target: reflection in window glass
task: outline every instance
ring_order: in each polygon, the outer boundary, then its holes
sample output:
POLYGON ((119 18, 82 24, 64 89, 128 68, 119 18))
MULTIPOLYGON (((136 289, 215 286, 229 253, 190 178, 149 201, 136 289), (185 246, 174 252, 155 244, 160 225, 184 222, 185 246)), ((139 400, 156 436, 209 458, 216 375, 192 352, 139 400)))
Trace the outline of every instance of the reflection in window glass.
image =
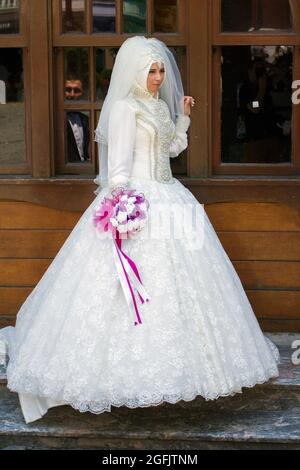
POLYGON ((154 0, 154 32, 171 33, 175 33, 177 30, 177 0, 154 0))
POLYGON ((15 34, 19 33, 19 0, 0 0, 0 34, 15 34))
POLYGON ((228 163, 278 163, 291 161, 291 131, 292 109, 291 94, 293 54, 291 46, 229 46, 222 48, 222 105, 221 109, 222 129, 222 161, 228 163))
POLYGON ((108 90, 111 75, 114 62, 118 49, 116 48, 106 48, 100 49, 99 47, 96 51, 96 81, 95 79, 96 87, 96 101, 100 101, 101 105, 103 102, 108 90))
POLYGON ((85 0, 62 0, 62 33, 78 33, 85 32, 85 0))
POLYGON ((64 52, 65 66, 65 81, 64 85, 65 89, 64 91, 66 100, 80 101, 89 99, 89 82, 88 69, 89 71, 88 62, 88 48, 79 48, 75 47, 73 48, 66 48, 64 52))
POLYGON ((83 111, 74 110, 66 112, 66 129, 67 137, 66 141, 67 153, 67 162, 78 163, 86 162, 90 160, 89 153, 89 112, 83 111))
POLYGON ((16 48, 1 48, 0 51, 0 150, 0 164, 5 165, 11 165, 17 163, 24 163, 26 158, 25 155, 25 135, 24 112, 24 93, 23 70, 23 64, 22 49, 16 48))
POLYGON ((247 32, 256 31, 290 30, 291 30, 292 26, 291 12, 290 7, 289 0, 222 0, 222 31, 226 32, 235 31, 247 32))
POLYGON ((115 32, 116 24, 116 8, 115 1, 107 0, 93 0, 93 33, 104 32, 115 32))
POLYGON ((123 14, 124 24, 123 28, 125 33, 146 33, 146 12, 147 8, 146 4, 146 0, 123 0, 123 14))
MULTIPOLYGON (((177 64, 180 71, 184 89, 186 91, 187 82, 186 63, 186 48, 181 46, 172 46, 174 47, 169 46, 169 48, 173 54, 177 64)), ((187 150, 180 154, 180 158, 172 158, 170 162, 173 174, 180 175, 187 175, 187 150)))
POLYGON ((186 48, 181 46, 168 46, 168 47, 171 51, 172 52, 177 64, 180 71, 181 76, 183 84, 184 89, 185 91, 187 86, 186 67, 186 48))

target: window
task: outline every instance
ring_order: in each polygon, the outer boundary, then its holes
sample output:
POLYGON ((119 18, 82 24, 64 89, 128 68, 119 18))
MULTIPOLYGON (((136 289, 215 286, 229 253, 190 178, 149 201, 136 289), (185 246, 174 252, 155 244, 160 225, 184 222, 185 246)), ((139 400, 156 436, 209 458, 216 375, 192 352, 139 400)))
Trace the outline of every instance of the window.
MULTIPOLYGON (((186 37, 183 1, 157 0, 152 1, 140 0, 109 1, 89 0, 55 0, 53 4, 53 36, 55 64, 54 72, 55 80, 55 170, 56 174, 81 175, 94 175, 98 170, 98 150, 94 140, 94 130, 97 124, 102 105, 108 89, 110 77, 117 52, 124 39, 134 34, 151 35, 155 32, 156 37, 161 37, 169 46, 173 52, 182 73, 183 79, 186 83, 186 37)), ((186 154, 176 161, 172 161, 173 173, 180 174, 187 174, 187 158, 186 154)))
POLYGON ((221 2, 221 32, 248 32, 287 31, 292 31, 292 18, 289 0, 225 0, 221 2))
POLYGON ((0 0, 0 34, 18 34, 20 31, 20 9, 19 0, 0 0))
MULTIPOLYGON (((25 95, 25 90, 28 86, 28 62, 26 53, 28 42, 28 37, 20 3, 18 0, 0 0, 0 146, 1 150, 0 157, 0 172, 4 174, 25 174, 30 172, 30 155, 28 143, 28 119, 29 99, 25 95)), ((24 7, 27 2, 23 2, 24 7)))
POLYGON ((297 1, 279 0, 215 0, 212 5, 215 10, 213 25, 213 132, 215 138, 213 144, 213 173, 218 174, 270 174, 279 175, 300 173, 299 135, 300 113, 299 106, 292 105, 293 81, 299 78, 300 54, 298 45, 300 32, 298 21, 293 21, 293 17, 299 18, 300 5, 297 1))

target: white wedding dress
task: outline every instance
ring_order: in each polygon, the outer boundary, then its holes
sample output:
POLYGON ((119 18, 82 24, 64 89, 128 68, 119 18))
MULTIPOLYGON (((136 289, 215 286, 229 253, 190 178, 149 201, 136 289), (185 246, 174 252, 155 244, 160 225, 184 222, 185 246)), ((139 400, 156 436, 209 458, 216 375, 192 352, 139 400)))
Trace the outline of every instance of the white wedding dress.
POLYGON ((275 345, 263 335, 235 269, 224 250, 203 208, 190 192, 171 174, 169 157, 176 157, 187 145, 188 116, 180 116, 175 127, 169 116, 167 105, 157 97, 137 86, 128 98, 116 103, 110 120, 109 141, 109 185, 102 188, 84 213, 46 272, 20 309, 15 328, 8 327, 0 331, 0 353, 9 356, 7 369, 8 389, 18 392, 25 421, 29 422, 40 418, 50 407, 67 404, 82 412, 101 413, 123 405, 131 408, 158 405, 163 402, 175 403, 181 400, 191 401, 199 394, 209 400, 241 392, 242 387, 251 387, 278 375, 279 354, 275 345), (138 306, 143 324, 135 326, 123 293, 114 261, 111 239, 99 239, 92 222, 93 209, 112 187, 125 184, 144 193, 151 207, 160 208, 164 217, 177 215, 170 210, 173 205, 182 206, 190 204, 203 210, 203 232, 200 238, 144 238, 141 230, 135 239, 124 240, 123 249, 136 263, 143 283, 150 297, 150 302, 138 306))

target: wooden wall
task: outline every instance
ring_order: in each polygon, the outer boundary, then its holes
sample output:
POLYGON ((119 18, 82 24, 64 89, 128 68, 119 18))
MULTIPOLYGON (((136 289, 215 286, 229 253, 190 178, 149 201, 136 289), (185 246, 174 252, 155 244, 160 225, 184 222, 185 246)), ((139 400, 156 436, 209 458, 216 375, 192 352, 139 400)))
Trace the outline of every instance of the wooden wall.
MULTIPOLYGON (((284 204, 274 203, 234 202, 211 203, 205 206, 207 212, 225 249, 237 270, 255 312, 264 330, 269 331, 300 331, 300 218, 298 210, 284 204)), ((22 303, 41 277, 80 216, 81 212, 64 211, 26 202, 0 201, 0 326, 14 323, 16 314, 22 303)))

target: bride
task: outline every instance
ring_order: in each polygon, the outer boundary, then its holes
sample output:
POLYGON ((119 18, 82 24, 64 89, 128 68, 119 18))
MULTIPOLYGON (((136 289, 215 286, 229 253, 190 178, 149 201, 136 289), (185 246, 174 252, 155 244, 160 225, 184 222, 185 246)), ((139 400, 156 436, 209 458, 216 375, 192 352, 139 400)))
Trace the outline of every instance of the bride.
POLYGON ((262 332, 235 270, 224 250, 201 204, 194 197, 171 173, 170 159, 179 155, 187 146, 187 133, 190 123, 190 111, 195 99, 183 95, 180 73, 172 54, 165 44, 154 38, 132 37, 124 42, 117 55, 107 96, 104 102, 96 132, 100 159, 100 173, 95 181, 99 186, 94 200, 84 213, 48 269, 20 309, 15 326, 0 330, 0 352, 3 360, 8 360, 7 371, 8 389, 18 393, 23 414, 27 423, 41 418, 50 407, 67 404, 82 412, 101 413, 123 405, 130 408, 153 406, 166 402, 191 401, 198 395, 210 400, 242 392, 242 387, 251 387, 278 375, 279 354, 277 348, 262 332), (136 264, 149 301, 138 305, 142 323, 135 326, 131 314, 132 306, 125 294, 113 254, 113 239, 100 237, 93 224, 93 215, 101 200, 119 187, 133 189, 143 193, 149 204, 148 224, 132 238, 123 241, 123 250, 136 264), (196 209, 199 232, 187 231, 179 210, 186 207, 196 209), (163 226, 167 220, 179 229, 181 236, 167 236, 163 226), (157 228, 155 237, 147 228, 157 228))

